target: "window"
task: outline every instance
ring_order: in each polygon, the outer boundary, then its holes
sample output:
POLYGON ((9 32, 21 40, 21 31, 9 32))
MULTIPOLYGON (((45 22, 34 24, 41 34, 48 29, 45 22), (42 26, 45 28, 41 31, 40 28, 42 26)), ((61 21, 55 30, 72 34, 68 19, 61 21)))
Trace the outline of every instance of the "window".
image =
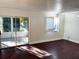
POLYGON ((9 17, 3 17, 3 31, 6 32, 10 32, 11 30, 11 18, 9 17))
POLYGON ((0 31, 3 32, 13 32, 18 31, 25 32, 29 30, 29 18, 27 17, 0 17, 0 31))
POLYGON ((58 32, 59 30, 59 18, 57 17, 47 17, 46 20, 46 29, 47 31, 51 31, 58 32))
POLYGON ((20 20, 20 31, 24 31, 25 32, 29 31, 29 22, 28 17, 23 18, 25 17, 21 17, 20 20), (27 30, 26 31, 26 29, 27 29, 27 30))
POLYGON ((13 18, 13 31, 20 31, 20 18, 13 18))

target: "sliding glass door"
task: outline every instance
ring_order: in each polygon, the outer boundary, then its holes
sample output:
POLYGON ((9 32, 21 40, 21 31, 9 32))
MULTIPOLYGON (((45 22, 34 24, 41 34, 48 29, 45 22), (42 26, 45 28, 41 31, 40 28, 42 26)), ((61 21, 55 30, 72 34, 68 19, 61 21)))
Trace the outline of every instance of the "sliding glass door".
POLYGON ((0 36, 1 40, 0 38, 1 42, 1 48, 10 47, 16 46, 19 45, 23 45, 28 43, 29 35, 29 17, 0 17, 0 26, 1 36, 0 34, 1 38, 0 36))

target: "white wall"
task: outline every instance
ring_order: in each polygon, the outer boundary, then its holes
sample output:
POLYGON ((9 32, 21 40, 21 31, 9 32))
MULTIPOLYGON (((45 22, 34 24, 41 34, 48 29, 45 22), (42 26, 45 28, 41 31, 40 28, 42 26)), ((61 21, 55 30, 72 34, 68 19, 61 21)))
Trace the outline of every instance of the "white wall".
POLYGON ((45 11, 48 9, 50 12, 49 8, 50 9, 53 11, 51 8, 52 6, 51 7, 52 3, 51 2, 52 0, 49 1, 49 0, 38 0, 40 1, 36 0, 5 0, 7 1, 1 0, 0 3, 0 16, 23 16, 30 17, 30 34, 29 43, 34 43, 47 41, 56 40, 58 38, 62 38, 63 36, 63 31, 64 33, 63 27, 64 21, 62 17, 61 16, 60 14, 60 20, 61 18, 60 23, 60 28, 59 32, 55 32, 47 33, 45 30, 45 16, 46 18, 45 13, 42 12, 45 11), (48 3, 46 2, 48 1, 48 3), (47 4, 49 5, 46 5, 47 4))
POLYGON ((64 37, 65 38, 74 42, 79 43, 79 18, 77 14, 70 13, 66 13, 65 16, 65 24, 64 37))
MULTIPOLYGON (((59 32, 47 32, 45 28, 45 23, 46 25, 45 20, 45 16, 46 18, 45 14, 41 16, 38 24, 40 25, 36 25, 35 22, 34 23, 35 25, 33 25, 39 28, 38 29, 37 31, 37 28, 33 28, 36 29, 37 33, 36 31, 34 34, 36 33, 40 36, 38 38, 37 35, 33 35, 33 37, 36 36, 34 37, 38 39, 31 40, 31 43, 36 43, 49 41, 58 40, 62 38, 63 38, 64 32, 64 15, 62 14, 58 17, 60 17, 60 21, 58 22, 60 22, 59 27, 59 32), (38 26, 39 26, 40 27, 38 27, 38 26), (41 32, 38 32, 39 31, 41 32)), ((32 30, 33 32, 35 31, 33 30, 32 30)), ((37 19, 37 21, 38 21, 38 20, 37 19)), ((33 22, 32 21, 32 23, 33 23, 33 22)))
POLYGON ((28 17, 26 16, 30 17, 30 35, 29 42, 32 43, 42 42, 47 41, 55 40, 57 38, 62 38, 63 30, 63 26, 62 28, 63 21, 61 17, 60 24, 60 31, 59 32, 55 32, 47 33, 45 30, 45 17, 46 17, 44 13, 40 12, 28 11, 17 9, 12 9, 0 8, 0 15, 3 16, 24 16, 28 17))

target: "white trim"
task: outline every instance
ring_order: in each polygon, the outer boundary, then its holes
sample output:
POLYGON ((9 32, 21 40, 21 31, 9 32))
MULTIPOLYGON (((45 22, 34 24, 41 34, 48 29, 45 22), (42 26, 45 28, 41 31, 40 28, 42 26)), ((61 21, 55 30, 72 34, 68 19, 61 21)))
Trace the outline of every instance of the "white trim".
POLYGON ((52 39, 44 40, 46 39, 36 41, 30 42, 28 43, 30 44, 34 44, 46 42, 50 41, 61 40, 61 38, 54 38, 56 39, 52 39))
MULTIPOLYGON (((54 41, 63 39, 64 38, 57 38, 55 39, 51 39, 45 40, 41 40, 30 42, 28 43, 30 44, 34 44, 46 42, 50 41, 54 41)), ((75 43, 79 44, 79 41, 74 40, 70 39, 64 39, 66 40, 71 41, 75 43)))
POLYGON ((71 41, 75 43, 79 44, 79 41, 70 39, 65 39, 71 41))
POLYGON ((13 18, 11 16, 11 32, 13 32, 13 18))

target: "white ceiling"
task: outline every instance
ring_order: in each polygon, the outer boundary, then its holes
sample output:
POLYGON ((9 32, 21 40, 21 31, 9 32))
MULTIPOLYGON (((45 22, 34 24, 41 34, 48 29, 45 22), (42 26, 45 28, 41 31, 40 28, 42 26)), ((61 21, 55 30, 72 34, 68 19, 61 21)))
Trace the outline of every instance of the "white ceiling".
POLYGON ((78 11, 79 9, 79 0, 0 0, 0 8, 10 8, 14 9, 12 8, 19 9, 29 10, 38 11, 46 11, 55 10, 57 2, 58 3, 59 2, 60 3, 62 7, 62 11, 64 12, 69 11, 78 11))
POLYGON ((30 10, 34 10, 37 11, 35 10, 41 11, 39 10, 43 11, 41 10, 46 10, 46 6, 47 2, 46 0, 0 0, 0 8, 10 8, 14 9, 12 8, 19 9, 30 10))

